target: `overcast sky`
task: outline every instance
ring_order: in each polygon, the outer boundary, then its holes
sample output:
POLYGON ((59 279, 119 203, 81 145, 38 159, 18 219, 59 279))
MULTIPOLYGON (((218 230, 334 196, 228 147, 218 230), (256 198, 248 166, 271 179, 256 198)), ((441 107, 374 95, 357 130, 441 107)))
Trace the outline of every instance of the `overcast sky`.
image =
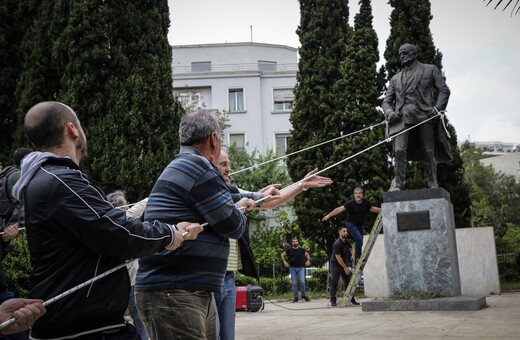
MULTIPOLYGON (((460 142, 468 138, 472 141, 496 141, 520 143, 520 14, 512 17, 510 9, 504 12, 487 7, 482 0, 431 0, 433 20, 430 25, 435 45, 443 54, 443 68, 451 93, 447 114, 457 133, 460 142)), ((172 45, 235 42, 249 42, 251 38, 250 26, 253 26, 253 41, 299 47, 299 40, 295 32, 300 21, 298 0, 169 0, 171 20, 169 40, 172 45)), ((379 39, 379 50, 381 59, 390 29, 389 18, 391 9, 386 0, 375 0, 373 4, 374 25, 379 39)), ((350 20, 357 13, 357 1, 350 1, 350 20)))

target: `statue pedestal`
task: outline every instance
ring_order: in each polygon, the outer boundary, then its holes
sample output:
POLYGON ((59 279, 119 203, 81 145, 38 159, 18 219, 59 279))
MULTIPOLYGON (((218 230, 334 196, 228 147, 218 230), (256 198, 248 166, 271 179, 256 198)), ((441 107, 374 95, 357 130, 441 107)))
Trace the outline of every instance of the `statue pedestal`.
POLYGON ((388 279, 388 292, 390 297, 404 295, 444 297, 452 297, 460 295, 461 291, 453 209, 448 192, 441 188, 388 192, 384 194, 382 208, 387 273, 388 279))

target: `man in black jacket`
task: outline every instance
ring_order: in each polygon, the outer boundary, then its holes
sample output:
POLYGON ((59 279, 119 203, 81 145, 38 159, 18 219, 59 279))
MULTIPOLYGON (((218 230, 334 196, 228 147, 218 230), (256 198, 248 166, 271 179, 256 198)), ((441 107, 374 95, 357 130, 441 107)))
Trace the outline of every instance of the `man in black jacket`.
MULTIPOLYGON (((183 240, 182 233, 188 231, 184 239, 193 239, 202 229, 199 224, 181 223, 176 226, 158 222, 142 222, 137 219, 127 219, 125 211, 115 208, 105 199, 105 195, 78 166, 87 154, 87 140, 75 113, 69 106, 56 102, 43 102, 32 107, 25 116, 24 129, 33 146, 40 151, 29 154, 23 161, 20 178, 13 190, 13 196, 25 204, 27 234, 33 269, 31 278, 33 286, 29 296, 47 300, 100 274, 121 264, 124 260, 147 255, 166 249, 172 250, 180 246, 183 240)), ((130 286, 127 270, 123 268, 47 306, 47 313, 32 327, 31 336, 40 339, 85 337, 89 339, 136 338, 133 330, 125 325, 123 315, 127 306, 130 286)))

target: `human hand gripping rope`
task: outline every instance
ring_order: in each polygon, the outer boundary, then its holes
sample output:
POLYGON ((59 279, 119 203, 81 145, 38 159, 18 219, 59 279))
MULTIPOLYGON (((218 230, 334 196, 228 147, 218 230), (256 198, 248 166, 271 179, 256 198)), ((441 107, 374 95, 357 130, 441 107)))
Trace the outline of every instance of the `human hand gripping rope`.
MULTIPOLYGON (((124 267, 129 263, 135 260, 133 259, 125 262, 103 273, 88 280, 83 283, 72 288, 44 302, 43 305, 45 307, 56 301, 57 301, 79 290, 84 287, 89 285, 94 282, 111 274, 124 267)), ((16 322, 16 318, 12 318, 0 324, 0 330, 16 322)), ((268 195, 254 202, 254 206, 255 205, 273 196, 268 195)), ((189 231, 185 231, 181 234, 183 238, 189 235, 189 231)), ((206 222, 202 224, 201 223, 200 227, 204 227, 209 224, 206 222)), ((242 206, 238 209, 243 210, 248 208, 247 206, 242 206)))
MULTIPOLYGON (((446 111, 438 111, 436 108, 437 114, 430 117, 425 120, 402 131, 392 136, 388 136, 384 139, 373 145, 368 147, 361 151, 331 165, 319 171, 315 169, 307 174, 303 179, 288 186, 287 188, 296 185, 300 186, 302 190, 306 190, 304 183, 326 171, 333 168, 374 148, 386 142, 389 142, 396 137, 432 120, 440 116, 445 130, 448 133, 444 119, 444 115, 446 111)), ((115 267, 99 275, 52 298, 44 302, 43 305, 46 306, 74 292, 100 279, 105 277, 118 270, 126 266, 127 263, 134 260, 130 260, 115 267)), ((270 162, 272 162, 321 145, 367 130, 380 125, 385 124, 384 120, 383 122, 377 124, 343 136, 300 150, 272 160, 255 165, 249 168, 243 169, 236 172, 234 174, 254 168, 270 162)), ((16 321, 14 317, 0 324, 0 330, 12 324, 16 321)), ((255 201, 256 204, 273 196, 268 195, 259 200, 255 201)), ((183 238, 188 235, 189 231, 184 231, 182 234, 183 238)), ((319 180, 315 187, 326 186, 320 184, 319 180)), ((204 227, 209 224, 207 222, 200 225, 204 227)), ((245 209, 248 207, 241 207, 239 209, 245 209)))
MULTIPOLYGON (((258 200, 254 201, 254 205, 256 205, 259 203, 263 202, 263 201, 272 197, 272 195, 267 195, 262 198, 258 200)), ((189 233, 188 231, 184 231, 182 234, 182 237, 186 237, 189 233)), ((247 208, 246 206, 242 206, 237 209, 241 210, 246 210, 247 208)), ((199 225, 202 227, 204 227, 208 225, 208 222, 206 222, 199 225)))

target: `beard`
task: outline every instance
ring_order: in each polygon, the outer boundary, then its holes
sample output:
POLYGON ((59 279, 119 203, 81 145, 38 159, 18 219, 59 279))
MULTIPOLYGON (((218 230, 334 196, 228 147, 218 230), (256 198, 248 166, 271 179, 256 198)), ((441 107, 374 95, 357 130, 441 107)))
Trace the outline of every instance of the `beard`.
POLYGON ((79 162, 81 162, 86 159, 86 158, 88 155, 88 151, 86 138, 83 132, 81 132, 76 145, 77 154, 78 156, 79 162))

